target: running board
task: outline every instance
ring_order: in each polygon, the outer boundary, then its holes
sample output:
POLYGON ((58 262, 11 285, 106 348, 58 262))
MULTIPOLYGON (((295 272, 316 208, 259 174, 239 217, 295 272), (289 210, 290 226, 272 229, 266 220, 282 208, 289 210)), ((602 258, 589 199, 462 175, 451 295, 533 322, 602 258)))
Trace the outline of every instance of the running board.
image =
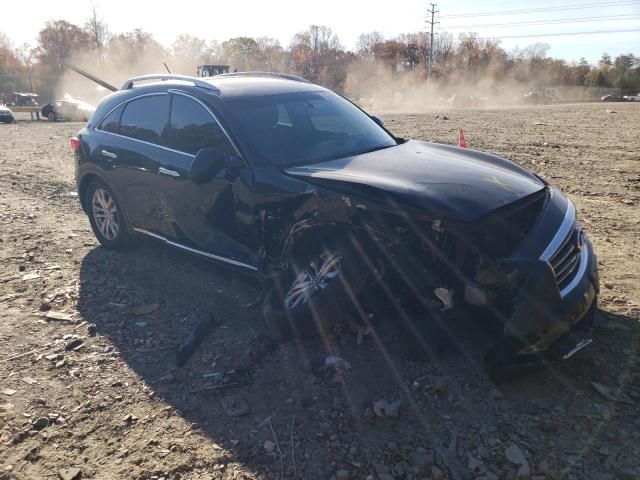
POLYGON ((191 253, 236 266, 241 267, 254 271, 259 270, 255 267, 238 261, 199 250, 174 242, 162 236, 141 228, 133 227, 135 232, 145 235, 160 241, 168 245, 191 253))

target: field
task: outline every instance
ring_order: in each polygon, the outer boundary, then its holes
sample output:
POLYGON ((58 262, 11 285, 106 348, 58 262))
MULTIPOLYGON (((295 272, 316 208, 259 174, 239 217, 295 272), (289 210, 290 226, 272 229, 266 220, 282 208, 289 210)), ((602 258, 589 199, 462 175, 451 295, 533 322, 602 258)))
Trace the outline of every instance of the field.
POLYGON ((640 477, 640 142, 640 104, 584 104, 506 109, 432 111, 419 114, 383 114, 387 126, 396 136, 457 144, 458 127, 463 127, 470 147, 508 157, 562 188, 576 204, 581 222, 598 252, 602 288, 594 344, 569 360, 546 371, 508 385, 493 386, 482 370, 483 339, 470 328, 459 328, 459 349, 447 350, 431 363, 405 360, 391 318, 380 319, 380 335, 359 337, 348 328, 335 332, 329 343, 275 343, 266 339, 259 308, 261 288, 255 281, 152 243, 127 253, 112 253, 99 248, 76 198, 69 138, 82 127, 77 123, 22 122, 0 126, 0 479, 161 479, 473 479, 628 479, 640 477), (199 320, 213 312, 217 322, 213 332, 183 368, 175 365, 175 351, 199 320), (209 389, 212 373, 245 368, 253 372, 250 381, 222 389, 209 389), (389 416, 377 416, 373 405, 382 399, 394 404, 389 416), (351 366, 323 367, 326 356, 337 355, 351 366))

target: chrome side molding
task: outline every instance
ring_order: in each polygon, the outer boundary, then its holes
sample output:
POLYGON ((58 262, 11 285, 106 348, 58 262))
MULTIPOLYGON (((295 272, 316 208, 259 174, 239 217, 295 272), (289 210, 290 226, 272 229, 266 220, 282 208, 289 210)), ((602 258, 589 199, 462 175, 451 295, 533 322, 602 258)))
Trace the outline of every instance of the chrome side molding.
POLYGON ((254 271, 258 270, 255 266, 249 265, 239 261, 223 257, 199 250, 174 242, 162 236, 141 228, 133 227, 135 232, 151 237, 173 247, 175 247, 191 253, 199 255, 218 261, 245 268, 254 271))

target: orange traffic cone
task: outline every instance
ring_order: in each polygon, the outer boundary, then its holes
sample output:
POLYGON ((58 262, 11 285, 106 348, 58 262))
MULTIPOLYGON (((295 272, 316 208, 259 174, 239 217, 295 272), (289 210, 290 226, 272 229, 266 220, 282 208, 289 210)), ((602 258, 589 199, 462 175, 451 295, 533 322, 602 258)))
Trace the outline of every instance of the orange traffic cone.
POLYGON ((464 135, 464 131, 461 127, 459 130, 459 147, 462 148, 467 148, 467 145, 466 140, 464 135))

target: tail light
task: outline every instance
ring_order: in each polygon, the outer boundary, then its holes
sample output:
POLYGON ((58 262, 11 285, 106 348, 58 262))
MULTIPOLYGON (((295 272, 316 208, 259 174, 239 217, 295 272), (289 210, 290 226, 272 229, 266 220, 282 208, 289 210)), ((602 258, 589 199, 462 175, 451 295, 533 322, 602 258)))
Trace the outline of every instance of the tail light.
POLYGON ((70 138, 70 143, 71 147, 74 152, 80 149, 80 140, 76 137, 75 136, 70 138))

